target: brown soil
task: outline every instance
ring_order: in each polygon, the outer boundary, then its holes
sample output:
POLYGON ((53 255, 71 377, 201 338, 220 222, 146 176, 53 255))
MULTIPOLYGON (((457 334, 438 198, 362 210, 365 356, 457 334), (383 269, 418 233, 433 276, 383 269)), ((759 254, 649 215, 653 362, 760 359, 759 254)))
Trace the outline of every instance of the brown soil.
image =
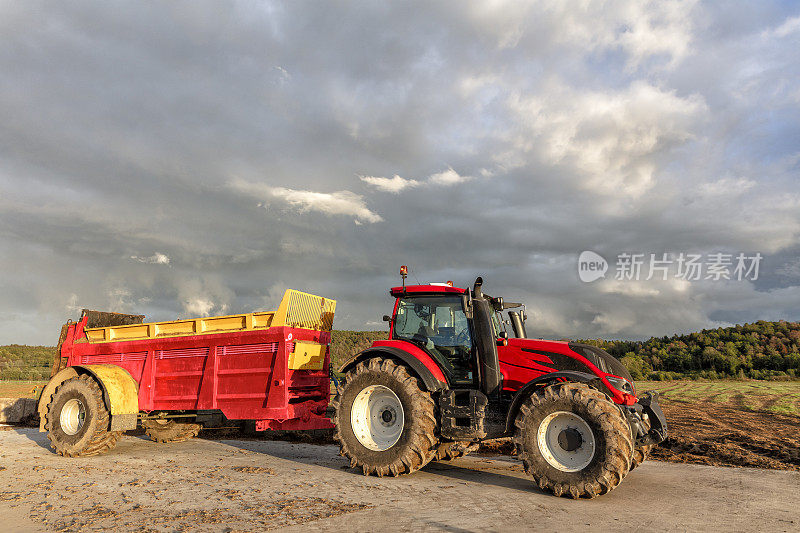
POLYGON ((751 467, 800 471, 800 417, 766 412, 746 411, 723 405, 672 402, 668 405, 662 406, 668 421, 670 437, 653 450, 651 458, 675 462, 726 466, 751 467))

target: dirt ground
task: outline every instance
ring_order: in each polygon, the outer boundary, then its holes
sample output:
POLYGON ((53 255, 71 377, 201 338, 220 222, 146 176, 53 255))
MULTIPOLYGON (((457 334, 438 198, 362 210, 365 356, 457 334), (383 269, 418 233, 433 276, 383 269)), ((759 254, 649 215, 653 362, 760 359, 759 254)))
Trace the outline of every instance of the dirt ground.
POLYGON ((0 380, 0 398, 37 398, 39 393, 42 391, 47 382, 45 381, 26 381, 4 380, 0 380))
POLYGON ((670 430, 670 438, 653 451, 653 458, 675 462, 731 466, 742 466, 800 471, 800 417, 774 413, 745 411, 724 405, 702 404, 682 404, 672 403, 664 407, 670 430))
POLYGON ((203 531, 224 532, 278 529, 289 531, 398 531, 619 530, 652 530, 797 531, 800 527, 800 490, 800 472, 737 469, 648 461, 631 473, 615 491, 597 499, 576 501, 554 497, 538 490, 513 458, 470 456, 447 463, 433 463, 415 474, 398 478, 365 477, 349 468, 335 446, 264 440, 195 440, 172 444, 157 444, 138 436, 125 436, 111 453, 97 457, 69 459, 56 456, 47 447, 47 438, 32 428, 14 428, 0 432, 0 514, 3 531, 203 531))

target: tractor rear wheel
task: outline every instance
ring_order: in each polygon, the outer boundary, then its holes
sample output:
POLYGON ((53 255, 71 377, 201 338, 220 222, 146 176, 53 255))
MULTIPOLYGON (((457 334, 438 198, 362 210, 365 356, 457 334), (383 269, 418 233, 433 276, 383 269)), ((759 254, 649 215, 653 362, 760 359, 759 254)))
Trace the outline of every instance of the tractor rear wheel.
POLYGON ((608 492, 616 487, 630 470, 633 452, 633 443, 629 426, 619 409, 605 394, 584 384, 566 383, 546 387, 534 393, 522 405, 515 421, 516 429, 514 440, 517 453, 523 462, 525 471, 531 475, 540 488, 559 496, 592 498, 608 492))
POLYGON ((445 441, 439 443, 434 460, 439 461, 445 461, 455 459, 466 455, 478 449, 479 444, 468 441, 445 441))
POLYGON ((122 435, 122 431, 110 432, 110 413, 105 403, 100 385, 89 375, 82 375, 65 381, 55 389, 47 408, 45 425, 52 448, 60 455, 71 457, 97 455, 113 448, 122 435))
POLYGON ((201 424, 178 422, 172 419, 151 419, 142 421, 145 432, 152 441, 162 443, 180 442, 185 441, 197 436, 202 428, 201 424))
POLYGON ((340 443, 340 454, 348 458, 353 468, 361 468, 364 475, 395 476, 413 472, 423 467, 435 457, 438 444, 436 433, 437 426, 434 414, 434 403, 430 394, 422 388, 420 381, 404 367, 389 359, 374 358, 358 364, 346 374, 331 405, 335 410, 334 421, 336 428, 334 438, 340 443))

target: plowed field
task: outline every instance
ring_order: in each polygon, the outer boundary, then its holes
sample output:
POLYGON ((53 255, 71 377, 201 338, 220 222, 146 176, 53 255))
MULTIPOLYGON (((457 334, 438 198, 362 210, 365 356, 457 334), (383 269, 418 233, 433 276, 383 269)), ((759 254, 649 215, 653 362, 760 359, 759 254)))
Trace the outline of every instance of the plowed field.
POLYGON ((652 458, 676 462, 731 466, 743 466, 774 469, 800 470, 800 382, 776 382, 736 381, 710 382, 677 381, 673 382, 653 382, 637 384, 637 390, 658 390, 661 394, 661 404, 668 419, 670 438, 654 450, 652 458))

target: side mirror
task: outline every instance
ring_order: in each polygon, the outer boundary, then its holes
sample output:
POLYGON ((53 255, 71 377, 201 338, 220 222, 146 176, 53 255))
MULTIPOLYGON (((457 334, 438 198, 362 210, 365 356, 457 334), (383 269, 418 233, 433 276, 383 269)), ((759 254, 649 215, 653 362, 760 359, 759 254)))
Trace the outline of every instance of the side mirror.
POLYGON ((384 315, 383 317, 383 321, 387 322, 391 322, 392 319, 390 315, 384 315))

